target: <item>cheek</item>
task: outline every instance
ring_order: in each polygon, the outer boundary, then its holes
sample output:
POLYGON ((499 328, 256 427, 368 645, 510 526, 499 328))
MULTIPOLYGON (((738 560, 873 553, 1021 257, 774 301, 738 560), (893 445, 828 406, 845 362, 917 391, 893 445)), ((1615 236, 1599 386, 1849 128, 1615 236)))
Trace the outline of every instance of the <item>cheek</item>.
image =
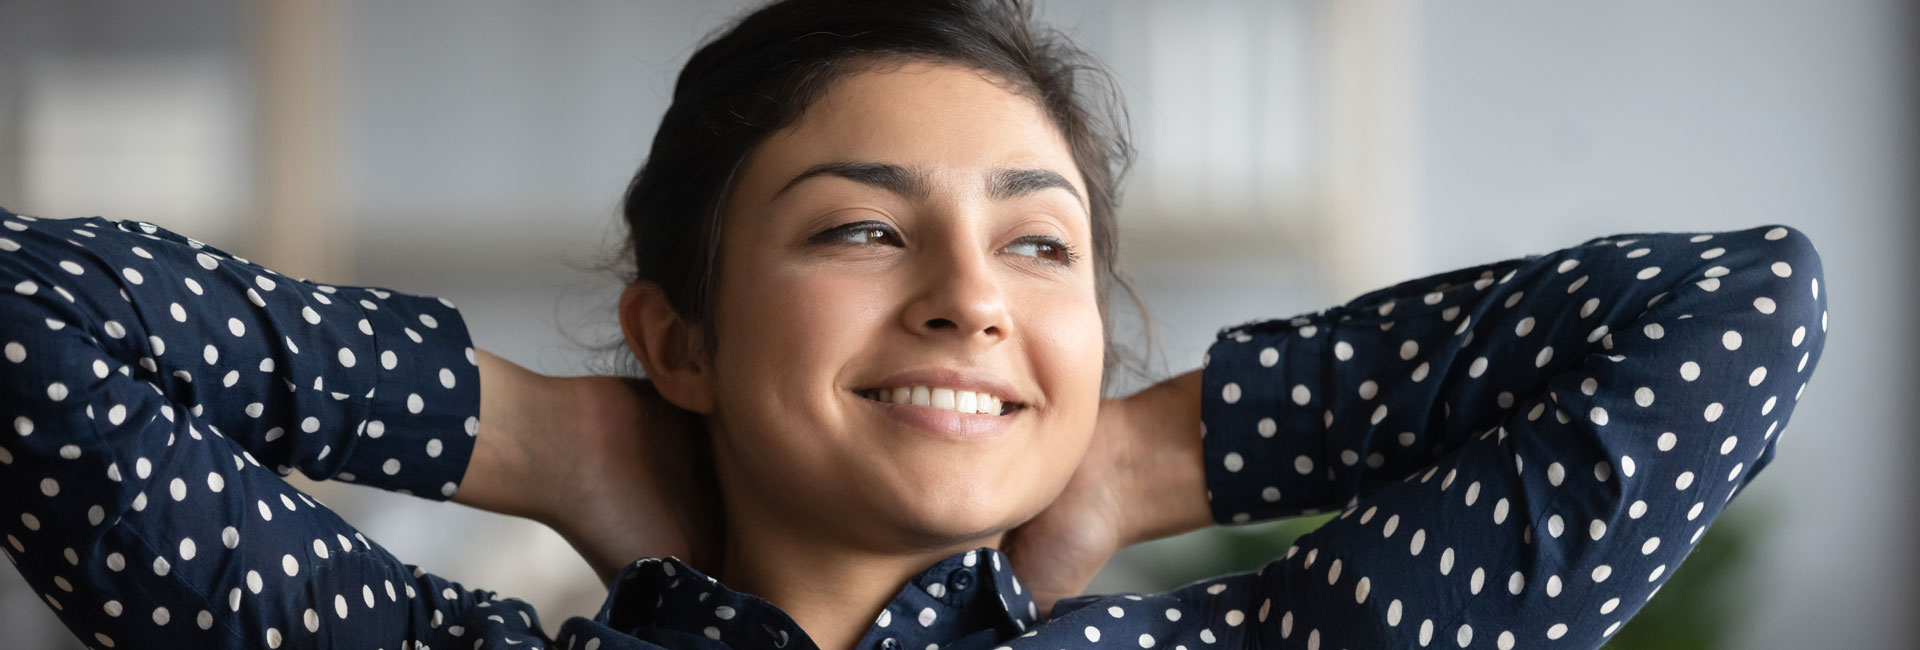
POLYGON ((799 374, 820 373, 827 376, 817 381, 829 381, 838 364, 853 354, 883 316, 877 288, 867 283, 827 274, 764 268, 747 268, 738 276, 754 278, 737 288, 724 288, 718 305, 721 348, 715 358, 721 372, 755 380, 760 388, 833 388, 829 385, 793 386, 799 374))
POLYGON ((849 403, 837 395, 836 372, 863 345, 873 321, 870 300, 855 283, 808 276, 763 265, 741 265, 727 269, 731 276, 753 278, 747 282, 723 282, 716 306, 717 323, 713 383, 717 396, 715 417, 710 422, 724 487, 741 499, 793 512, 805 512, 813 502, 846 502, 848 492, 857 491, 859 481, 826 479, 847 476, 839 467, 872 459, 845 458, 857 433, 843 425, 849 403))
POLYGON ((1098 305, 1090 296, 1075 295, 1039 297, 1023 305, 1025 329, 1036 375, 1045 385, 1056 406, 1084 408, 1098 400, 1106 343, 1098 305))
POLYGON ((1105 347, 1103 327, 1098 307, 1088 291, 1086 295, 1079 294, 1038 297, 1023 303, 1026 345, 1034 375, 1045 389, 1049 402, 1033 442, 1036 448, 1027 458, 1036 479, 1051 483, 1063 483, 1076 465, 1092 434, 1099 406, 1105 347))
POLYGON ((751 442, 765 449, 789 449, 802 454, 819 451, 821 446, 808 443, 846 433, 832 421, 844 416, 840 370, 868 345, 883 317, 876 289, 850 278, 758 265, 742 265, 735 277, 751 277, 754 281, 724 284, 717 306, 718 330, 715 356, 715 387, 723 420, 742 424, 734 434, 763 438, 751 442), (793 440, 789 432, 806 431, 807 440, 793 440))

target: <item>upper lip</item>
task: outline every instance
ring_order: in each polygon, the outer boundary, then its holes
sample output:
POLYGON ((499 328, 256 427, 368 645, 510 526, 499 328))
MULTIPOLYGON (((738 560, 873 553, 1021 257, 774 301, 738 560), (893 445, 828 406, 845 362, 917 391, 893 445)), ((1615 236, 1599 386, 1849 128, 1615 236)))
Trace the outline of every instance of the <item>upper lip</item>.
POLYGON ((872 385, 862 387, 858 390, 889 389, 902 387, 923 386, 973 391, 977 393, 984 392, 1011 404, 1024 404, 1028 402, 1009 382, 987 371, 975 369, 925 368, 895 373, 872 385))

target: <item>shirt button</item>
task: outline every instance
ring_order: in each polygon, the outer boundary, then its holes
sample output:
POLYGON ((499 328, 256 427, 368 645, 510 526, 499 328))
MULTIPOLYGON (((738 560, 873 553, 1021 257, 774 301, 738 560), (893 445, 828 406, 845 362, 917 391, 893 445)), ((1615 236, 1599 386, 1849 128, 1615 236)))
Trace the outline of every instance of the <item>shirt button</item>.
POLYGON ((900 644, 895 637, 887 637, 880 641, 878 646, 880 650, 900 650, 900 644))
POLYGON ((972 572, 964 569, 953 572, 950 576, 949 581, 955 591, 963 591, 973 586, 974 576, 972 572))

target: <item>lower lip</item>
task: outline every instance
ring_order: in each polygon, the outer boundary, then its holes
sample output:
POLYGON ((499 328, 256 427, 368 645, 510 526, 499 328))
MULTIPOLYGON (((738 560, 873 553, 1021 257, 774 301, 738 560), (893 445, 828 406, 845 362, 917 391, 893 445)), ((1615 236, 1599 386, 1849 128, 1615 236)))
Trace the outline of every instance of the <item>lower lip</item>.
POLYGON ((999 436, 1010 429, 1012 421, 1020 411, 1003 415, 967 414, 952 410, 908 404, 904 405, 877 401, 854 395, 855 399, 875 408, 890 419, 943 438, 962 440, 975 440, 999 436))

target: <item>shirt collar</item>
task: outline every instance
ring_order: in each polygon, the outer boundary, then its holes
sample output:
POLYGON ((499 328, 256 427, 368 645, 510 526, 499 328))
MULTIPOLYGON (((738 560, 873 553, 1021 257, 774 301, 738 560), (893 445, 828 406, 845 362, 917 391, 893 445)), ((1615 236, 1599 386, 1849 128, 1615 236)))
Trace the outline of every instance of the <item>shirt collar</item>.
MULTIPOLYGON (((763 599, 731 589, 674 557, 642 559, 620 572, 596 621, 612 628, 667 647, 687 647, 714 639, 731 646, 803 650, 818 650, 788 615, 763 599)), ((858 650, 920 650, 933 646, 949 650, 985 648, 1026 631, 1037 619, 1035 602, 1011 570, 1008 559, 997 549, 985 547, 955 554, 937 562, 910 579, 886 607, 857 646, 858 650)))

